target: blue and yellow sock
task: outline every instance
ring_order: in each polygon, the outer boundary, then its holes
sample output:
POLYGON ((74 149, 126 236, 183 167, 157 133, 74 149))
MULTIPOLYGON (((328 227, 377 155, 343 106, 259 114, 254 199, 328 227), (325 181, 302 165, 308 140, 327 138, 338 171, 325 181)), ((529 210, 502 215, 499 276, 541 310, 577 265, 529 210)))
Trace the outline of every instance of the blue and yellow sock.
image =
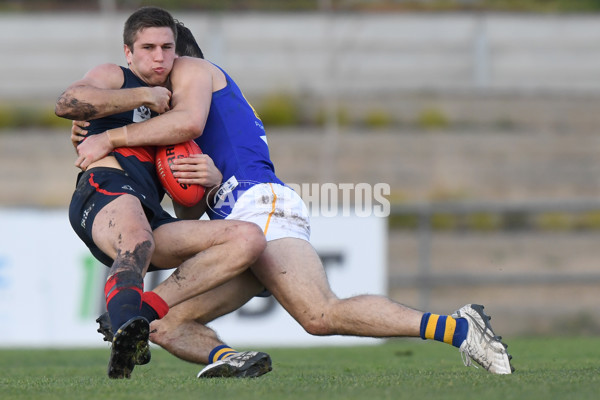
POLYGON ((217 361, 225 359, 231 356, 236 353, 238 352, 226 345, 221 345, 216 347, 210 352, 209 357, 209 364, 211 364, 217 361))
POLYGON ((420 335, 422 339, 430 339, 450 344, 458 348, 466 338, 468 329, 468 322, 463 318, 456 319, 448 315, 440 315, 429 313, 425 313, 422 317, 420 329, 420 335))

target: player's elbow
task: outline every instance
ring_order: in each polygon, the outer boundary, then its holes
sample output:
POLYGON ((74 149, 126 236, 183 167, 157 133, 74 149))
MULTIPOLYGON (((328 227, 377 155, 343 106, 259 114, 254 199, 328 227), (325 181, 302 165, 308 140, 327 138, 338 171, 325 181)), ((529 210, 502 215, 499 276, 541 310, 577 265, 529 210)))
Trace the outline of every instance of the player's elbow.
POLYGON ((56 116, 64 118, 69 118, 70 116, 70 107, 67 106, 67 102, 65 98, 65 96, 66 92, 60 96, 55 105, 55 109, 54 110, 56 116))
POLYGON ((61 94, 55 105, 55 115, 59 117, 74 120, 87 120, 91 118, 94 112, 94 108, 90 105, 79 101, 67 90, 61 94))
POLYGON ((326 336, 333 335, 337 333, 332 328, 324 317, 324 313, 318 317, 314 316, 313 317, 305 316, 299 321, 301 325, 306 332, 311 335, 318 336, 326 336))
POLYGON ((184 133, 186 137, 190 140, 198 138, 202 133, 205 125, 205 121, 195 115, 189 115, 184 118, 180 119, 182 125, 179 130, 180 132, 184 133))

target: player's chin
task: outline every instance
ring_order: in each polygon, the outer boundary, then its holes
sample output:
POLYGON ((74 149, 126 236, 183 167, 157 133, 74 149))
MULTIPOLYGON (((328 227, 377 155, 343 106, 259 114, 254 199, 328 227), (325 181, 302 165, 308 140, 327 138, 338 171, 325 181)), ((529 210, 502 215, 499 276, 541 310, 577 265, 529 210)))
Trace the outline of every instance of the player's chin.
POLYGON ((166 86, 168 78, 168 73, 167 75, 161 74, 154 74, 150 80, 149 78, 148 84, 151 86, 166 86))

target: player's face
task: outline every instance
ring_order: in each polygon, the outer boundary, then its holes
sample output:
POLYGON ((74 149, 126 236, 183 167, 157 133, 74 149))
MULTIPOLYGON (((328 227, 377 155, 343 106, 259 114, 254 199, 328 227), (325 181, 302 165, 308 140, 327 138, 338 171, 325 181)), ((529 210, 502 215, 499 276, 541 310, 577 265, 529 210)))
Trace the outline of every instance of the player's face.
POLYGON ((132 50, 125 44, 125 53, 130 69, 140 78, 150 86, 164 86, 172 69, 174 60, 176 58, 175 49, 175 41, 173 33, 171 29, 167 27, 149 27, 138 32, 132 50))

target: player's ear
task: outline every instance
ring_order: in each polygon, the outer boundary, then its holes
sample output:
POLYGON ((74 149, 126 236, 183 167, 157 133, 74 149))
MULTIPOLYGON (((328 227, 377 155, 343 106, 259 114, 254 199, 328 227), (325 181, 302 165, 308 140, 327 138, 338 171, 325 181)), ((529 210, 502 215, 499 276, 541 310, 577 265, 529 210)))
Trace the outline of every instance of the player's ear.
POLYGON ((128 65, 131 65, 133 52, 126 43, 125 45, 124 43, 124 51, 128 65))

